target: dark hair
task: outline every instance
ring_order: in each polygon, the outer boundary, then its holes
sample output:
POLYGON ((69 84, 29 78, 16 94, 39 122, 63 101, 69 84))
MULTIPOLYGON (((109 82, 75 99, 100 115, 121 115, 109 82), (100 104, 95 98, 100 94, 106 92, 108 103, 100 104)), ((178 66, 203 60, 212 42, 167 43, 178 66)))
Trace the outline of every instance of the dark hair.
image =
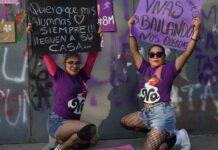
POLYGON ((71 57, 79 57, 77 58, 81 59, 80 56, 80 54, 78 53, 68 53, 64 55, 64 61, 65 63, 67 59, 71 57))
POLYGON ((162 45, 155 44, 151 46, 150 46, 148 50, 148 54, 153 47, 157 47, 161 48, 161 50, 164 54, 164 56, 166 56, 165 49, 162 45))

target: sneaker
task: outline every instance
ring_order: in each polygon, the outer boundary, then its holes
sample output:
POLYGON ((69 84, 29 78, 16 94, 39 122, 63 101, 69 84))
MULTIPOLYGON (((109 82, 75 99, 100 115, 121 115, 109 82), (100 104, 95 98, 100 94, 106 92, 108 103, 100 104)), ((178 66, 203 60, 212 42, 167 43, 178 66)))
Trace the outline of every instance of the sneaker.
POLYGON ((58 144, 56 140, 54 140, 50 142, 47 147, 47 150, 52 150, 56 147, 57 147, 58 144))
POLYGON ((51 150, 61 150, 59 143, 54 149, 51 150))
POLYGON ((51 141, 45 145, 45 146, 40 149, 42 150, 53 150, 58 144, 56 140, 53 140, 51 141))
POLYGON ((191 149, 191 145, 189 137, 187 131, 184 129, 182 129, 180 130, 176 133, 180 135, 177 136, 180 136, 181 140, 181 143, 180 144, 182 148, 180 149, 183 150, 190 150, 191 149))

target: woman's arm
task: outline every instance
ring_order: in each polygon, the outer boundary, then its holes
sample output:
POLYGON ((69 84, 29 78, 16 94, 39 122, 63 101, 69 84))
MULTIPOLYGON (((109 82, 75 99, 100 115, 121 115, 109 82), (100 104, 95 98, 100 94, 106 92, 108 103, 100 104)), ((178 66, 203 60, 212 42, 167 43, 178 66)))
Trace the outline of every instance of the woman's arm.
MULTIPOLYGON (((85 74, 89 77, 90 77, 92 70, 94 66, 94 64, 98 55, 98 52, 90 52, 87 57, 86 62, 83 68, 85 72, 85 74)), ((101 39, 102 41, 103 33, 100 27, 99 26, 98 33, 100 37, 100 41, 101 39)))
POLYGON ((41 57, 43 57, 43 60, 46 66, 48 71, 51 76, 54 76, 57 69, 57 65, 54 60, 52 56, 49 54, 45 54, 41 57))
POLYGON ((143 60, 143 58, 141 54, 139 53, 136 39, 135 38, 131 33, 131 30, 132 26, 134 23, 133 17, 131 17, 128 22, 128 26, 130 30, 129 39, 130 50, 134 61, 137 68, 138 69, 139 69, 143 60))
POLYGON ((197 41, 199 32, 200 32, 200 18, 198 17, 199 18, 194 18, 192 24, 194 28, 194 32, 190 41, 187 46, 186 50, 176 59, 176 65, 175 63, 176 69, 177 70, 179 70, 177 71, 181 70, 184 65, 188 59, 191 55, 193 51, 193 49, 197 41))
POLYGON ((86 75, 89 76, 91 75, 91 72, 93 68, 95 62, 98 55, 98 52, 90 52, 87 57, 86 62, 84 66, 84 70, 86 75))

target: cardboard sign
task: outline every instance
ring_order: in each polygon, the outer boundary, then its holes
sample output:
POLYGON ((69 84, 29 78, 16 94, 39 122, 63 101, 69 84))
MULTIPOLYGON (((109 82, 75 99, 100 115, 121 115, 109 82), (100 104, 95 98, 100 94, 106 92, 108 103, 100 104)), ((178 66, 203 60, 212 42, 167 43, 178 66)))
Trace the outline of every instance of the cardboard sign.
POLYGON ((132 29, 132 32, 135 36, 138 39, 149 43, 162 45, 179 50, 185 50, 190 39, 193 33, 192 19, 200 15, 200 11, 204 0, 160 0, 140 0, 138 4, 137 9, 135 13, 135 24, 132 29))
POLYGON ((0 24, 0 43, 9 43, 16 42, 15 35, 15 22, 13 21, 5 21, 1 23, 0 24))
POLYGON ((103 31, 107 32, 108 31, 116 31, 115 16, 114 18, 113 7, 113 1, 111 0, 99 0, 97 1, 98 3, 98 11, 99 15, 98 22, 102 30, 103 31))
POLYGON ((97 20, 98 22, 97 4, 97 0, 75 0, 71 1, 67 0, 56 1, 52 0, 31 0, 29 6, 29 19, 33 26, 33 31, 31 34, 31 38, 32 50, 41 53, 64 53, 81 52, 100 51, 100 39, 99 34, 97 34, 98 29, 97 20))

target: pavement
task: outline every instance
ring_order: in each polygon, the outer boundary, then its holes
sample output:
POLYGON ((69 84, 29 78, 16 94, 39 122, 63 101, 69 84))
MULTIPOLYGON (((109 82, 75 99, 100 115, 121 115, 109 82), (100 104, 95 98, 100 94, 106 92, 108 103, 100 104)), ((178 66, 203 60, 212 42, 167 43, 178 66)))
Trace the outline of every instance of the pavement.
MULTIPOLYGON (((208 135, 190 135, 190 139, 192 147, 191 149, 194 150, 218 150, 218 134, 212 134, 208 135)), ((143 143, 144 139, 142 138, 139 138, 135 139, 123 139, 105 140, 100 140, 96 145, 92 147, 87 149, 88 150, 94 150, 102 148, 115 147, 117 147, 127 145, 131 146, 136 150, 141 150, 142 148, 143 143)), ((49 144, 47 143, 33 143, 31 144, 14 144, 0 145, 0 150, 42 150, 49 144)), ((180 150, 180 147, 175 147, 171 150, 180 150)), ((118 148, 117 148, 113 150, 122 150, 118 148)), ((126 148, 125 150, 132 150, 127 148, 126 148)))

